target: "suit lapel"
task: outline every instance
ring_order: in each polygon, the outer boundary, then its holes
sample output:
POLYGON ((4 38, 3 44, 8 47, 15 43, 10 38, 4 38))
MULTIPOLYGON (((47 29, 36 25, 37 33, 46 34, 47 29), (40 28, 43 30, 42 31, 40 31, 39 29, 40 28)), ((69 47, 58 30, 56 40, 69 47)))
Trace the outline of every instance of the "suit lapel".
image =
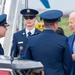
POLYGON ((75 35, 72 35, 69 39, 69 44, 72 52, 73 54, 73 46, 74 40, 75 36, 74 38, 75 35))

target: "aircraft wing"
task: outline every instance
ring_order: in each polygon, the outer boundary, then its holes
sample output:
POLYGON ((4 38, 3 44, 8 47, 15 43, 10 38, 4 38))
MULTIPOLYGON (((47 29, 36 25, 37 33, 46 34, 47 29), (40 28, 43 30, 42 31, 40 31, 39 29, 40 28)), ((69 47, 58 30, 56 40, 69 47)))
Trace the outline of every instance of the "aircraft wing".
POLYGON ((42 3, 46 8, 50 8, 50 5, 48 0, 40 0, 42 3))

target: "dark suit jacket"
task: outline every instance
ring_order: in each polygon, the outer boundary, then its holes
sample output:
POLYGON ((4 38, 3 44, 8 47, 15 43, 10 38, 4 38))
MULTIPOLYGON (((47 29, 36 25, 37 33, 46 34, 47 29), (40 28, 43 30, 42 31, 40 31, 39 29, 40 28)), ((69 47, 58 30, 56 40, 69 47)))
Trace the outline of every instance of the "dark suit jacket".
POLYGON ((73 48, 74 38, 75 34, 72 34, 72 35, 68 37, 68 41, 70 48, 72 54, 73 52, 73 48))
POLYGON ((43 31, 39 34, 34 36, 32 36, 29 38, 28 39, 28 43, 26 47, 26 51, 25 58, 30 60, 41 61, 44 66, 44 71, 45 75, 70 75, 71 68, 72 64, 72 59, 69 47, 67 40, 67 37, 56 34, 53 30, 47 30, 47 29, 43 31))
MULTIPOLYGON (((17 57, 19 55, 22 57, 24 53, 23 53, 26 47, 27 41, 27 39, 25 29, 22 30, 14 34, 13 39, 11 51, 11 56, 13 54, 14 57, 17 57)), ((36 29, 35 28, 35 33, 33 34, 38 34, 42 31, 40 31, 36 29)))
MULTIPOLYGON (((70 45, 71 54, 73 54, 73 45, 75 37, 75 34, 73 34, 69 36, 68 39, 69 47, 70 45)), ((73 64, 72 71, 71 75, 75 75, 75 61, 73 61, 73 64)))

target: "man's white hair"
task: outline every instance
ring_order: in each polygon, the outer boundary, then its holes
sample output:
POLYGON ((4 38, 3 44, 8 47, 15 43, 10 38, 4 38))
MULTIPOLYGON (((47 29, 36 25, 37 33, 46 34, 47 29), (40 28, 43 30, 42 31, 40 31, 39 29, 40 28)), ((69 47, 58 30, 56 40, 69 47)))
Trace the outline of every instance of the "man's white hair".
POLYGON ((75 12, 71 12, 73 13, 70 13, 69 18, 71 16, 75 17, 75 12))

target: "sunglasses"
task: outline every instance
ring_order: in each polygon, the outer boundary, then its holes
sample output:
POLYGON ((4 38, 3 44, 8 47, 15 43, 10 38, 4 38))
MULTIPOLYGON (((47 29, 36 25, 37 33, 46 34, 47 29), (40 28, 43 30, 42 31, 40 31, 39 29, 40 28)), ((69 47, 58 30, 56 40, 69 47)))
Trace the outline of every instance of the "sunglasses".
POLYGON ((35 18, 35 16, 24 16, 24 17, 26 20, 35 18))

